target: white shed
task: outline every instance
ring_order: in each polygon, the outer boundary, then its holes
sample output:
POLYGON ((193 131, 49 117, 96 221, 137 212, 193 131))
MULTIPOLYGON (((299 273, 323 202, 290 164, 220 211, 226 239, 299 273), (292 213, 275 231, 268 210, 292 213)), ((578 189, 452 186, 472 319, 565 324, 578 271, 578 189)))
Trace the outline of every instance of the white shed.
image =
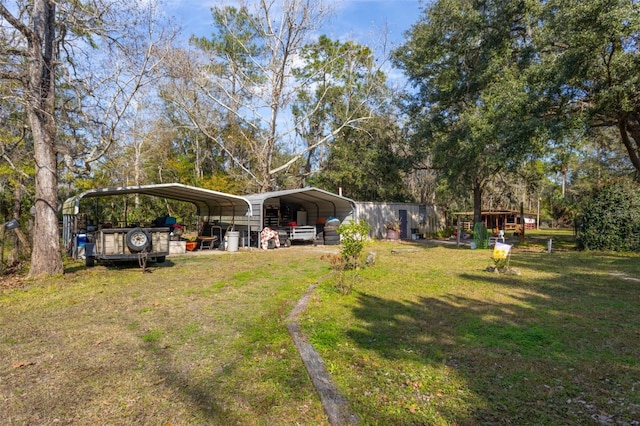
POLYGON ((370 224, 371 228, 370 236, 373 238, 386 238, 386 233, 385 224, 391 221, 396 221, 400 223, 400 238, 405 239, 413 238, 413 235, 422 235, 426 233, 434 233, 445 227, 445 220, 444 215, 437 206, 425 204, 409 203, 379 202, 361 202, 356 202, 358 215, 358 219, 364 219, 370 224))

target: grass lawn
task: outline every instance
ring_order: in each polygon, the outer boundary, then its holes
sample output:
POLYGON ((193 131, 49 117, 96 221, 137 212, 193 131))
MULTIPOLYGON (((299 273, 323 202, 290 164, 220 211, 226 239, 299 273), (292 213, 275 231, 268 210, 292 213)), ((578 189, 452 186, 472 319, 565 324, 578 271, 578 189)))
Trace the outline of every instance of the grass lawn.
POLYGON ((539 239, 514 250, 510 263, 521 275, 496 274, 484 270, 491 265, 490 251, 448 246, 419 246, 417 252, 401 251, 410 244, 380 243, 371 249, 378 253, 375 267, 362 270, 354 291, 348 297, 338 296, 329 281, 322 284, 306 314, 303 325, 363 424, 394 425, 506 424, 523 425, 594 424, 637 424, 640 417, 640 258, 636 255, 584 253, 566 249, 570 233, 532 235, 539 239), (565 250, 547 254, 546 241, 551 237, 565 250))
POLYGON ((328 271, 317 252, 282 250, 199 256, 170 257, 162 266, 150 266, 144 275, 139 268, 85 268, 82 264, 70 265, 65 276, 45 282, 27 283, 27 288, 0 292, 0 417, 3 425, 85 424, 208 425, 296 424, 326 424, 322 407, 283 322, 305 289, 328 271))
MULTIPOLYGON (((636 424, 640 416, 640 281, 640 255, 585 253, 571 251, 571 234, 529 233, 526 244, 515 248, 510 262, 520 275, 489 273, 491 251, 413 242, 377 242, 364 249, 378 253, 375 266, 362 269, 352 292, 345 296, 338 294, 331 278, 321 281, 301 319, 304 330, 323 358, 332 377, 363 424, 397 425, 478 424, 636 424), (554 238, 554 253, 546 253, 547 238, 554 238)), ((293 248, 221 255, 171 257, 165 265, 152 267, 144 275, 138 268, 86 268, 80 264, 68 265, 66 276, 43 282, 28 282, 23 288, 2 290, 0 297, 0 399, 3 424, 148 424, 152 425, 233 424, 326 424, 326 417, 285 326, 285 319, 306 288, 330 271, 321 248, 293 248)))

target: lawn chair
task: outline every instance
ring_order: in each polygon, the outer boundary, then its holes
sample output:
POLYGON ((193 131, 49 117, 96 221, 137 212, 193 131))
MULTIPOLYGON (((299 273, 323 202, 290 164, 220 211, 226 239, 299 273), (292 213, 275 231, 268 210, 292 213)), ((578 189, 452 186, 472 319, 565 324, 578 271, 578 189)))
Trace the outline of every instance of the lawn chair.
POLYGON ((499 239, 504 245, 505 241, 505 234, 504 230, 499 230, 498 233, 498 235, 496 236, 489 237, 489 246, 491 246, 497 243, 499 239))

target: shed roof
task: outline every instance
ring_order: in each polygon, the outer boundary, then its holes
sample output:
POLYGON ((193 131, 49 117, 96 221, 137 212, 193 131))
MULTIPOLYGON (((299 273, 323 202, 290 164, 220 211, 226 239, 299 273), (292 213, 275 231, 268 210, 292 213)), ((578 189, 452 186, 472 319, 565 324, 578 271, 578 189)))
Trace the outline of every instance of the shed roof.
POLYGON ((199 216, 208 216, 216 214, 231 215, 229 216, 243 215, 252 216, 252 210, 250 202, 244 197, 224 193, 177 183, 168 183, 164 184, 158 184, 123 187, 92 189, 70 198, 63 203, 63 215, 77 215, 79 211, 79 204, 81 199, 86 198, 130 194, 141 194, 166 198, 191 203, 197 207, 199 216))

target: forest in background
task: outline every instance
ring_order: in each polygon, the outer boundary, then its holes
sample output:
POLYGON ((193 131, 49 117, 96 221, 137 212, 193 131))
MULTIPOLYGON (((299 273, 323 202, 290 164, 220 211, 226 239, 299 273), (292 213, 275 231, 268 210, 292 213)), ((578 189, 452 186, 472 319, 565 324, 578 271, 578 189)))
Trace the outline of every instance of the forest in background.
MULTIPOLYGON (((321 1, 237 2, 237 6, 212 8, 210 37, 196 37, 175 26, 160 13, 162 3, 113 0, 58 2, 36 0, 0 3, 0 214, 5 222, 15 217, 22 225, 13 237, 9 264, 30 257, 32 276, 62 272, 58 225, 62 200, 90 188, 177 182, 239 195, 269 190, 316 186, 361 201, 401 201, 438 204, 448 211, 515 209, 522 203, 527 211, 540 210, 543 223, 553 226, 571 225, 580 209, 580 201, 605 184, 638 177, 640 149, 640 14, 637 1, 498 1, 443 0, 427 3, 400 47, 390 51, 380 45, 318 36, 317 29, 332 12, 321 1), (392 72, 404 75, 402 80, 390 80, 392 72)), ((130 208, 142 217, 172 207, 140 201, 130 208)))

